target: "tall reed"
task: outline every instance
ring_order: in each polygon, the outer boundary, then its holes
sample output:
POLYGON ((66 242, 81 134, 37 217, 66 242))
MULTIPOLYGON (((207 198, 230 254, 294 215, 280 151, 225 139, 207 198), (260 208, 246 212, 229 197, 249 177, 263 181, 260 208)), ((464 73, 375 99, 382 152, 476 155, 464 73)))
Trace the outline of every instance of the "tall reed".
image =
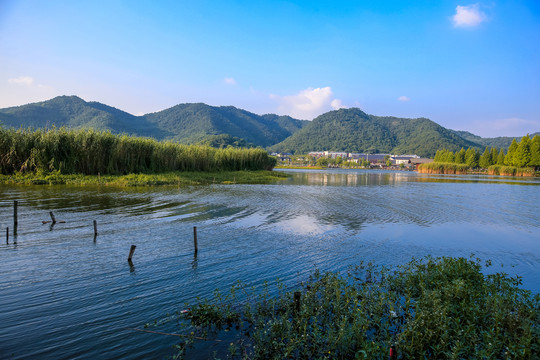
POLYGON ((434 162, 432 163, 427 163, 419 165, 418 170, 419 173, 444 174, 467 174, 468 170, 469 170, 469 166, 465 164, 447 163, 434 162))
POLYGON ((133 173, 155 173, 175 171, 206 171, 270 170, 276 165, 276 159, 270 156, 262 149, 241 149, 235 148, 217 149, 206 146, 177 144, 169 141, 159 142, 153 139, 110 134, 112 133, 92 130, 69 130, 64 128, 47 130, 5 129, 0 127, 0 173, 8 175, 14 173, 41 172, 45 173, 55 171, 64 174, 73 174, 78 173, 87 175, 106 174, 118 175, 133 173))

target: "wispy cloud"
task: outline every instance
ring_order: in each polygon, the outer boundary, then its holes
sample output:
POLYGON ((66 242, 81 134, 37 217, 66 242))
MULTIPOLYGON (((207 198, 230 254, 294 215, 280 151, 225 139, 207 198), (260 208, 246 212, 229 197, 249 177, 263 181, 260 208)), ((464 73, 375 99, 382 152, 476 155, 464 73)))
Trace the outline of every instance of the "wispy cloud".
POLYGON ((34 79, 32 77, 26 76, 21 76, 19 77, 7 79, 10 84, 22 85, 25 86, 29 86, 33 84, 34 83, 34 79))
POLYGON ((278 107, 277 111, 282 114, 286 114, 301 119, 311 119, 327 111, 339 109, 345 107, 340 99, 334 98, 331 87, 324 87, 322 88, 308 88, 299 92, 298 94, 285 96, 274 95, 270 95, 270 98, 278 102, 278 107))
POLYGON ((471 4, 473 5, 464 6, 458 5, 456 8, 456 13, 453 15, 452 20, 455 27, 474 27, 487 20, 486 14, 479 10, 479 4, 471 4))
POLYGON ((398 101, 405 102, 410 101, 410 98, 406 96, 401 96, 397 98, 398 101))
POLYGON ((237 84, 236 80, 232 77, 225 77, 223 80, 225 84, 230 85, 235 85, 237 84))

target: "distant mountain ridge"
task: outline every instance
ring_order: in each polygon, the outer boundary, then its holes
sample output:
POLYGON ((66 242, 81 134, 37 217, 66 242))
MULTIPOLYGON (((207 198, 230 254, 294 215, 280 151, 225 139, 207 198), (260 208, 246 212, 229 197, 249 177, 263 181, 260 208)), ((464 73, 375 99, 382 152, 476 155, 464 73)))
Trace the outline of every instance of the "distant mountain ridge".
POLYGON ((91 128, 99 130, 109 130, 114 133, 124 133, 138 136, 153 137, 159 140, 171 140, 183 143, 194 143, 210 141, 216 136, 227 134, 233 140, 243 140, 247 144, 265 147, 278 143, 305 125, 308 121, 294 119, 288 116, 268 115, 259 115, 230 106, 214 107, 202 103, 180 104, 165 110, 140 116, 135 116, 123 111, 98 102, 88 102, 76 96, 60 96, 47 101, 0 109, 0 125, 16 128, 47 128, 52 126, 74 128, 91 128))
POLYGON ((357 108, 350 108, 331 111, 317 117, 309 124, 282 142, 271 147, 272 150, 279 151, 307 153, 315 150, 344 151, 368 153, 380 153, 415 154, 428 157, 434 155, 438 149, 444 148, 458 150, 462 147, 466 148, 471 147, 479 148, 479 144, 464 139, 452 131, 445 128, 426 118, 412 119, 369 115, 357 108))
MULTIPOLYGON (((470 141, 475 142, 481 145, 486 146, 507 149, 515 138, 519 140, 520 137, 507 137, 483 138, 466 131, 459 131, 451 130, 463 138, 470 141)), ((531 139, 536 135, 540 135, 540 131, 529 135, 531 139)))
POLYGON ((60 96, 47 101, 0 109, 0 125, 15 128, 49 128, 53 126, 73 128, 90 128, 172 141, 189 144, 198 143, 210 144, 214 146, 260 146, 276 151, 299 153, 322 150, 360 152, 415 153, 422 156, 433 156, 438 149, 445 148, 454 152, 461 148, 493 146, 507 148, 513 137, 483 138, 467 132, 449 130, 426 118, 410 119, 369 115, 356 108, 335 110, 321 115, 312 121, 300 120, 291 117, 272 114, 259 115, 231 106, 216 107, 201 103, 180 104, 158 112, 137 116, 98 102, 88 102, 76 96, 60 96))

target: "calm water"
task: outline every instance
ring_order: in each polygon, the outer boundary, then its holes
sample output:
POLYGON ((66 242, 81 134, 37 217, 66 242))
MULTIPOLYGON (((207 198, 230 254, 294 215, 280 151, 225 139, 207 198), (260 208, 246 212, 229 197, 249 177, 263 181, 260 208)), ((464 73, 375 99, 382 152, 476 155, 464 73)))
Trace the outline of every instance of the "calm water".
MULTIPOLYGON (((33 186, 0 186, 0 229, 13 226, 13 200, 19 200, 19 222, 17 243, 0 241, 0 359, 112 359, 165 358, 172 355, 176 338, 133 331, 125 328, 141 327, 148 322, 165 318, 166 314, 184 308, 184 303, 210 295, 216 288, 227 289, 238 280, 257 286, 277 278, 292 286, 305 279, 313 269, 341 271, 362 260, 393 266, 404 263, 414 256, 434 255, 468 256, 473 253, 498 265, 494 269, 523 276, 525 288, 540 292, 540 179, 492 177, 425 175, 406 172, 332 171, 295 171, 290 179, 273 185, 232 185, 179 188, 128 189, 33 186), (49 210, 66 223, 53 226, 42 224, 42 220, 49 220, 49 210), (199 254, 193 257, 193 225, 198 227, 199 254), (131 244, 137 246, 131 267, 126 260, 131 244), (98 220, 99 235, 94 242, 92 222, 98 220)), ((166 324, 156 330, 174 331, 174 324, 166 324)))

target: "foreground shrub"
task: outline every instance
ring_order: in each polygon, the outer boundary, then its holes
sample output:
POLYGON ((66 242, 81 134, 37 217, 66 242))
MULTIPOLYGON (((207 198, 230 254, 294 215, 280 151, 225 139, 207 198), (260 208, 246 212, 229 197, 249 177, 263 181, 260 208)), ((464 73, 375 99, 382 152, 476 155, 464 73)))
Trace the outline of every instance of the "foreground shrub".
POLYGON ((285 291, 280 284, 270 297, 268 288, 256 297, 242 285, 234 286, 227 297, 217 293, 213 300, 202 300, 181 316, 188 338, 177 346, 181 349, 180 358, 197 338, 205 337, 210 340, 227 334, 228 355, 233 358, 274 359, 296 358, 309 359, 388 359, 390 347, 394 347, 398 359, 536 359, 540 357, 540 296, 520 288, 521 279, 501 273, 484 276, 479 259, 451 258, 428 258, 421 260, 414 260, 394 271, 369 265, 356 267, 346 275, 316 272, 296 291, 285 291))

